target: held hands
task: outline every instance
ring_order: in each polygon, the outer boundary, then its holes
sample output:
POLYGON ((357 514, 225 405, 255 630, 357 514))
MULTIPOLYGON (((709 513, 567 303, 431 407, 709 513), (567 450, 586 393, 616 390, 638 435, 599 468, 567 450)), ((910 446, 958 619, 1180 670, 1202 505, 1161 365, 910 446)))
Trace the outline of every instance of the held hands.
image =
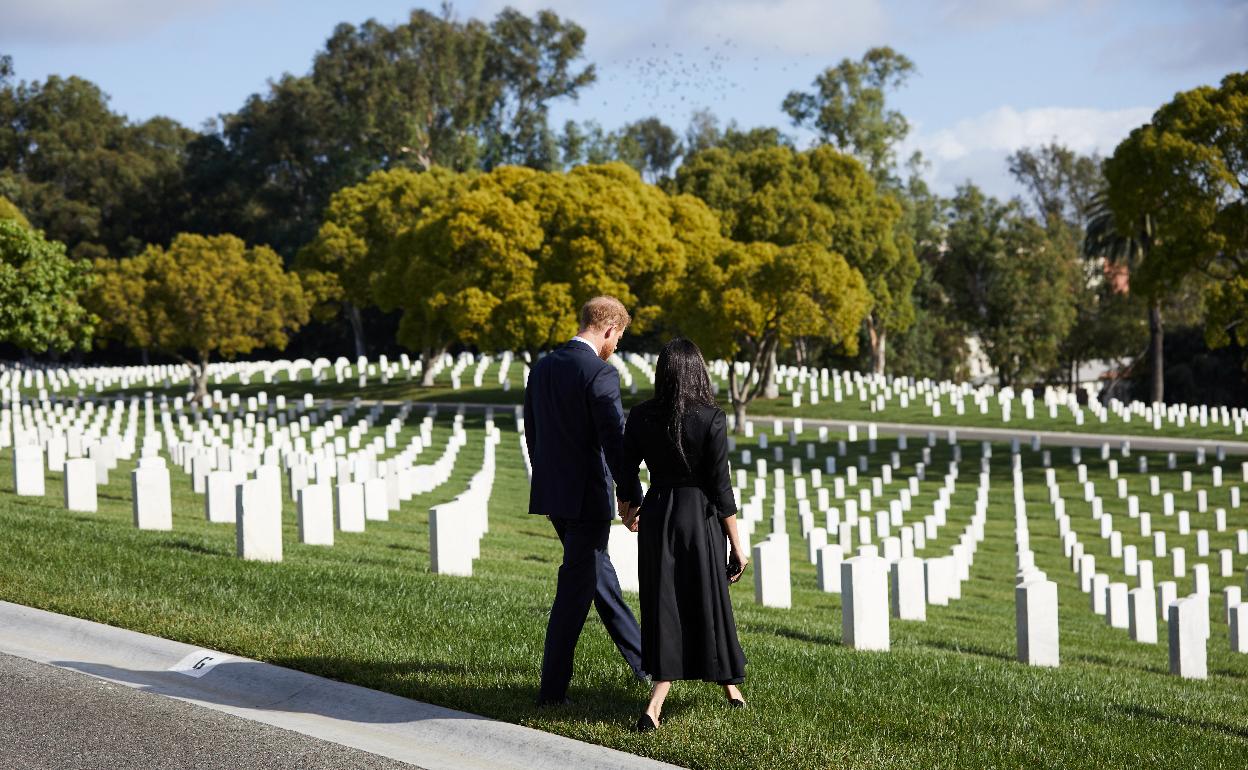
POLYGON ((638 525, 640 506, 632 506, 629 501, 617 500, 617 510, 626 527, 633 532, 637 531, 638 525))

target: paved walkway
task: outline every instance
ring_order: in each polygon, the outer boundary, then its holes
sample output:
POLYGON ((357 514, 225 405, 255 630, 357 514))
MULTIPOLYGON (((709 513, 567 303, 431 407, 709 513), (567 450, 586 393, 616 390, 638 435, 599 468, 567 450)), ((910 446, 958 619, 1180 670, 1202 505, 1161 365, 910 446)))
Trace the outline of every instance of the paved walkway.
MULTIPOLYGON (((904 433, 912 437, 924 436, 933 431, 943 441, 951 430, 956 432, 957 439, 976 441, 1007 441, 1016 437, 1028 443, 1033 435, 1039 435, 1044 446, 1083 446, 1098 447, 1105 442, 1116 448, 1127 441, 1134 450, 1190 452, 1201 446, 1209 452, 1211 461, 1215 448, 1221 446, 1229 453, 1248 454, 1248 441, 1241 441, 1120 434, 1040 430, 1021 425, 999 428, 932 424, 928 423, 906 423, 856 419, 811 418, 801 417, 804 428, 825 426, 840 429, 853 425, 864 431, 867 424, 875 424, 880 435, 904 433)), ((510 413, 518 407, 514 404, 496 404, 472 402, 413 401, 413 407, 436 406, 441 410, 454 410, 462 407, 466 410, 481 411, 488 409, 510 413)), ((757 430, 777 420, 787 425, 795 418, 750 414, 748 419, 754 422, 757 430)), ((397 406, 405 402, 388 400, 361 400, 365 404, 378 403, 387 406, 397 406)), ((860 440, 866 436, 860 432, 860 440)))
POLYGON ((394 768, 412 765, 427 769, 612 768, 644 770, 673 767, 637 756, 551 734, 148 635, 0 601, 0 753, 0 768, 394 768))

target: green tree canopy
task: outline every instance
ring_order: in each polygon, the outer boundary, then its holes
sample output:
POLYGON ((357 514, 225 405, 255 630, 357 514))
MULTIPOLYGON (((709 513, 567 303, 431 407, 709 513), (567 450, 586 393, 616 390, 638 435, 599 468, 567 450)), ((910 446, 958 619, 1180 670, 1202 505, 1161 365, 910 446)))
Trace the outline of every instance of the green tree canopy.
POLYGON ((83 307, 80 298, 90 287, 93 278, 89 264, 68 258, 63 244, 45 239, 43 235, 10 219, 0 217, 0 340, 32 353, 63 352, 75 347, 87 348, 91 340, 97 318, 83 307))
POLYGON ((708 357, 724 358, 734 362, 729 372, 729 398, 733 406, 737 432, 742 430, 748 404, 764 391, 766 367, 777 349, 800 337, 815 337, 843 346, 852 353, 856 350, 858 329, 872 302, 861 274, 841 256, 812 241, 782 247, 768 242, 736 243, 725 239, 693 255, 683 280, 667 310, 671 325, 697 342, 708 357))
POLYGON ((338 288, 327 299, 344 301, 344 311, 354 331, 357 355, 364 355, 364 343, 360 309, 377 305, 377 286, 388 279, 384 269, 401 234, 418 225, 428 211, 455 193, 463 184, 462 176, 440 166, 425 172, 402 168, 374 172, 361 183, 343 188, 333 195, 316 236, 298 252, 296 264, 299 269, 318 271, 338 288))
POLYGON ((1108 184, 1107 201, 1118 229, 1143 233, 1147 257, 1132 275, 1132 284, 1153 295, 1163 296, 1197 271, 1212 279, 1206 334, 1210 344, 1225 344, 1248 318, 1248 308, 1237 301, 1245 295, 1238 287, 1248 275, 1248 72, 1225 76, 1218 88, 1206 86, 1181 93, 1155 113, 1149 123, 1134 130, 1115 150, 1104 166, 1108 184), (1148 228, 1130 225, 1147 222, 1148 228))
POLYGON ((29 222, 19 209, 13 203, 3 196, 0 196, 0 220, 6 220, 15 222, 24 227, 30 227, 29 222))
POLYGON ((23 211, 32 224, 51 238, 65 243, 74 257, 134 254, 150 242, 167 243, 181 218, 185 202, 180 189, 185 148, 194 134, 168 118, 155 118, 136 125, 110 110, 107 97, 96 85, 81 78, 50 76, 45 82, 0 82, 0 190, 23 211))
POLYGON ((895 147, 909 133, 909 124, 900 111, 886 109, 886 91, 901 87, 914 71, 914 65, 908 58, 888 47, 876 47, 868 50, 859 62, 844 58, 838 65, 826 69, 815 78, 812 92, 791 91, 783 101, 782 108, 796 125, 814 130, 823 141, 860 159, 877 182, 884 184, 888 182, 896 165, 895 147))
POLYGON ((961 187, 950 204, 947 247, 937 270, 939 280, 949 294, 958 316, 968 330, 978 337, 1003 386, 1016 386, 1049 370, 1057 361, 1059 346, 1069 331, 1075 315, 1075 286, 1080 276, 1074 253, 1051 247, 1043 227, 1023 213, 1017 201, 1003 204, 969 184, 961 187))
POLYGON ((548 168, 558 164, 558 142, 547 124, 550 103, 574 96, 595 78, 592 66, 579 67, 585 31, 548 10, 529 17, 508 7, 487 24, 477 20, 459 21, 445 7, 442 15, 414 9, 406 21, 390 26, 371 19, 360 25, 338 24, 306 76, 286 75, 271 83, 268 93, 252 95, 237 113, 225 116, 215 132, 191 148, 190 185, 196 200, 196 228, 208 232, 239 232, 251 242, 267 243, 288 256, 313 237, 332 194, 380 169, 445 167, 460 171, 512 163, 548 168))
POLYGON ((724 236, 742 243, 760 241, 788 247, 811 242, 841 256, 863 276, 872 299, 871 311, 864 319, 876 353, 876 369, 883 366, 883 341, 887 332, 905 330, 913 320, 912 290, 919 273, 911 238, 898 236, 903 210, 894 196, 880 192, 859 161, 824 144, 804 153, 782 145, 735 153, 718 147, 696 154, 684 162, 676 174, 675 189, 701 197, 720 217, 724 236))
POLYGON ((617 163, 600 166, 580 166, 565 174, 505 166, 474 178, 397 237, 376 294, 381 307, 401 309, 400 341, 432 360, 455 340, 487 349, 542 349, 569 338, 576 330, 575 312, 580 303, 597 294, 615 294, 630 308, 637 331, 663 323, 666 302, 681 284, 689 254, 708 251, 705 241, 719 242, 718 222, 700 201, 684 196, 672 198, 656 187, 644 183, 633 169, 617 163))
POLYGON ((179 234, 168 248, 152 245, 138 256, 100 265, 105 276, 101 290, 92 295, 100 315, 111 319, 109 329, 112 337, 126 343, 161 350, 189 364, 194 372, 195 397, 201 400, 206 393, 208 363, 213 356, 230 359, 262 347, 284 348, 291 333, 307 322, 314 298, 296 273, 286 271, 278 254, 264 246, 248 248, 242 240, 230 235, 210 236, 179 234))

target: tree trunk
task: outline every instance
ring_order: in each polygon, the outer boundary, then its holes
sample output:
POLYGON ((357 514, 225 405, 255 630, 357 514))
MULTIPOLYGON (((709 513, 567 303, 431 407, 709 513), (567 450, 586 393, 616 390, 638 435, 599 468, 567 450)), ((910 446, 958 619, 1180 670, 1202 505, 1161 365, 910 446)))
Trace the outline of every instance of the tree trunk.
POLYGON ((192 369, 195 392, 193 399, 195 403, 202 404, 207 396, 207 390, 208 374, 207 369, 209 357, 207 353, 201 353, 199 360, 198 365, 192 364, 192 369))
POLYGON ((344 312, 351 327, 352 331, 354 348, 356 357, 366 357, 365 340, 364 335, 362 315, 359 308, 351 302, 344 302, 344 312))
POLYGON ((743 395, 744 391, 739 387, 741 383, 736 373, 735 365, 730 361, 728 377, 729 398, 733 408, 735 425, 734 423, 733 433, 739 435, 744 433, 744 424, 746 417, 746 409, 747 403, 743 395))
MULTIPOLYGON (((763 383, 763 387, 762 391, 765 399, 775 399, 779 397, 779 386, 776 380, 776 370, 777 358, 775 349, 773 347, 764 358, 763 369, 761 376, 763 383)), ((749 384, 746 384, 747 389, 749 384)))
POLYGON ((150 364, 149 350, 144 346, 141 350, 141 361, 142 365, 146 366, 150 364))
POLYGON ((740 434, 744 432, 744 424, 746 420, 746 410, 747 404, 734 398, 732 402, 735 423, 734 430, 734 434, 740 434))
POLYGON ((1164 401, 1164 369, 1163 352, 1164 332, 1159 299, 1155 299, 1150 303, 1149 314, 1151 373, 1150 401, 1158 405, 1164 401))
POLYGON ((873 374, 881 375, 884 373, 886 349, 886 331, 881 324, 878 324, 872 316, 868 315, 864 321, 867 329, 871 356, 871 369, 873 374))
POLYGON ((421 387, 434 387, 434 377, 433 365, 446 351, 449 345, 443 345, 438 348, 430 347, 422 351, 422 370, 421 387))

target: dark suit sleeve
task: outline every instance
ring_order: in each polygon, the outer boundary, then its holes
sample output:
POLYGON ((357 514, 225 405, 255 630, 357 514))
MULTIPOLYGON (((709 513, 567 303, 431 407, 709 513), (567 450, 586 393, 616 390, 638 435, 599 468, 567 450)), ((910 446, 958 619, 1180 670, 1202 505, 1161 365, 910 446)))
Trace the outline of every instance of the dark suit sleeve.
MULTIPOLYGON (((643 457, 640 436, 640 419, 635 408, 630 414, 627 420, 624 433, 624 458, 626 470, 631 474, 639 474, 639 467, 643 457)), ((640 505, 640 500, 636 501, 630 501, 640 505)))
MULTIPOLYGON (((531 462, 534 452, 534 429, 532 399, 532 390, 526 386, 525 390, 523 408, 524 432, 524 436, 531 462)), ((529 385, 533 380, 533 370, 530 368, 529 377, 529 385)))
POLYGON ((732 517, 738 512, 732 486, 727 447, 726 418, 721 410, 716 409, 711 421, 707 441, 707 472, 709 476, 707 485, 712 495, 711 502, 716 505, 722 518, 732 517))
POLYGON ((590 411, 607 464, 616 485, 617 499, 637 505, 641 503, 642 495, 637 466, 629 467, 625 460, 624 441, 624 422, 618 373, 613 366, 604 366, 593 377, 589 385, 590 411))

